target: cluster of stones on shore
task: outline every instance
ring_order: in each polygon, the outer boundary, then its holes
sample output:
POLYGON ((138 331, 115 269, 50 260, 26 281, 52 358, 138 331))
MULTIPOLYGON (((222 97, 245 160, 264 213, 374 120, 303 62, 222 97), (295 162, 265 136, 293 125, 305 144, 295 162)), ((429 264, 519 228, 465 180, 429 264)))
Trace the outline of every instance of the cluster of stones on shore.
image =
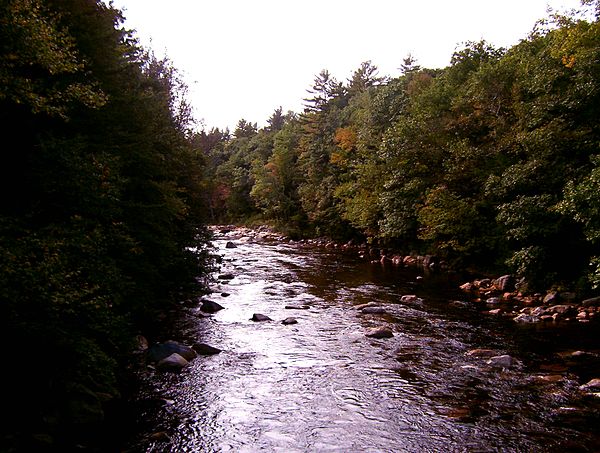
POLYGON ((519 290, 519 284, 514 276, 505 275, 495 279, 480 279, 462 284, 460 289, 471 295, 475 303, 485 303, 488 309, 487 314, 511 317, 515 322, 524 323, 553 322, 574 322, 587 323, 595 319, 600 319, 600 297, 595 297, 582 300, 578 300, 576 294, 572 292, 549 291, 545 294, 538 293, 530 295, 526 295, 519 290))

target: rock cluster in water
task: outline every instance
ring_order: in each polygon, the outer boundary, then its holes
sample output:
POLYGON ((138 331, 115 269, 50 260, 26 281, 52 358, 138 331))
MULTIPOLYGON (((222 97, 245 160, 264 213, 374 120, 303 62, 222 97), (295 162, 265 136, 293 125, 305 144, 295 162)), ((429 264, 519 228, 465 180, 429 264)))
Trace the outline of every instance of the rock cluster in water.
POLYGON ((512 275, 506 275, 495 279, 482 279, 464 283, 460 289, 472 295, 475 303, 485 303, 489 309, 487 313, 493 315, 501 315, 511 317, 515 322, 522 323, 552 322, 563 321, 567 322, 574 321, 586 323, 596 318, 600 318, 600 297, 578 301, 575 293, 567 292, 550 291, 544 295, 540 294, 526 295, 520 290, 520 285, 512 275))

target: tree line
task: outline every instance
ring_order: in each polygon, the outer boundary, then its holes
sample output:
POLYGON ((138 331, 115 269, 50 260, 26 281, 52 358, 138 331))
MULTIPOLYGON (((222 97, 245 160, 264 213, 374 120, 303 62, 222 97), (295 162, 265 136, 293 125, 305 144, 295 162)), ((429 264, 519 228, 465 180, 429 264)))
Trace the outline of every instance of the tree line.
POLYGON ((410 56, 402 61, 400 77, 381 77, 372 62, 365 62, 345 81, 337 81, 326 69, 316 76, 302 113, 275 111, 264 129, 242 119, 233 132, 214 129, 196 134, 195 143, 207 158, 207 202, 214 220, 266 220, 296 236, 322 235, 344 240, 356 238, 409 253, 413 251, 438 255, 452 266, 490 272, 513 272, 524 278, 531 292, 556 286, 587 292, 600 287, 600 150, 599 145, 600 33, 598 1, 584 1, 581 10, 540 20, 528 36, 510 49, 497 48, 484 41, 467 43, 453 54, 449 66, 442 69, 423 68, 410 56))
POLYGON ((159 327, 162 313, 175 303, 201 290, 201 280, 208 270, 204 221, 203 160, 192 144, 193 123, 183 86, 170 62, 158 59, 138 45, 134 35, 122 27, 122 13, 100 0, 7 0, 0 3, 0 121, 3 141, 0 157, 1 210, 0 223, 0 332, 2 340, 5 412, 7 416, 0 431, 1 451, 43 451, 45 447, 69 452, 67 440, 75 442, 74 433, 84 439, 102 419, 105 403, 118 397, 122 384, 120 371, 128 363, 136 333, 151 336, 159 327))

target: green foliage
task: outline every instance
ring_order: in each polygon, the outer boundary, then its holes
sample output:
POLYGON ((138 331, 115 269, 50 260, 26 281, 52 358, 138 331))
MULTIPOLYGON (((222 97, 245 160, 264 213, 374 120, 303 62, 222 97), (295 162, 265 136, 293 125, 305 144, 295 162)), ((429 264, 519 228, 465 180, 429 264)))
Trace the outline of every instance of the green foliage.
POLYGON ((133 336, 141 331, 149 335, 159 326, 159 315, 177 299, 201 290, 198 282, 208 264, 203 246, 207 236, 202 226, 205 202, 202 164, 190 139, 191 121, 183 87, 171 65, 143 52, 129 33, 119 28, 120 14, 110 6, 91 0, 12 0, 0 5, 0 117, 7 146, 0 158, 2 201, 0 205, 0 329, 4 344, 18 344, 21 351, 35 351, 35 359, 10 370, 8 408, 13 417, 0 431, 2 442, 10 440, 16 448, 27 444, 30 432, 47 432, 54 436, 102 421, 102 399, 118 396, 119 368, 128 354, 133 336))
POLYGON ((305 220, 308 231, 340 238, 364 237, 387 246, 438 254, 454 265, 503 272, 513 271, 526 278, 530 290, 543 289, 553 284, 582 288, 582 275, 597 287, 599 251, 597 160, 589 161, 599 150, 600 30, 596 1, 584 2, 597 13, 573 12, 566 16, 554 15, 539 23, 528 37, 509 49, 496 48, 484 41, 469 42, 455 52, 448 67, 434 70, 421 67, 408 55, 397 78, 378 77, 376 66, 366 61, 342 84, 325 70, 315 76, 303 115, 288 118, 283 127, 279 110, 269 122, 271 127, 249 134, 265 140, 266 146, 251 145, 251 137, 237 136, 223 148, 231 150, 222 164, 216 164, 216 175, 228 175, 226 202, 239 216, 260 211, 265 219, 281 225, 291 224, 296 215, 305 220))
POLYGON ((600 289, 600 186, 600 155, 591 156, 591 160, 594 165, 589 174, 576 184, 572 180, 566 185, 564 198, 558 206, 559 211, 564 214, 571 216, 575 221, 582 225, 583 230, 590 247, 590 257, 588 278, 593 288, 600 289))
POLYGON ((84 60, 78 51, 75 40, 61 24, 60 12, 54 11, 38 0, 7 0, 0 9, 0 40, 3 44, 0 53, 0 101, 24 106, 34 113, 44 113, 66 117, 70 105, 75 102, 91 107, 104 105, 106 97, 93 81, 86 80, 84 60))

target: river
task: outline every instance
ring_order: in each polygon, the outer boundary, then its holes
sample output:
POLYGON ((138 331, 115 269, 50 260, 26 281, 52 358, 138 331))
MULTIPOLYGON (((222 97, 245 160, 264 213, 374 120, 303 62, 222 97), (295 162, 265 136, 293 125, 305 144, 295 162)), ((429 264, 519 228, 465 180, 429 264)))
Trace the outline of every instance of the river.
POLYGON ((136 440, 133 450, 156 452, 503 452, 600 451, 600 398, 582 393, 578 387, 591 378, 600 377, 598 324, 520 326, 511 320, 483 313, 483 309, 456 290, 458 282, 448 282, 444 275, 423 275, 415 270, 369 263, 351 252, 268 238, 245 229, 215 236, 214 245, 224 260, 219 274, 231 273, 235 278, 217 281, 209 298, 226 307, 209 317, 200 317, 198 306, 188 307, 179 334, 190 341, 201 341, 224 350, 218 355, 197 357, 180 373, 143 372, 138 396, 140 425, 147 433, 136 440), (505 368, 488 365, 487 358, 468 353, 475 349, 490 349, 493 355, 510 355, 515 363, 505 368), (376 339, 365 336, 369 328, 384 326, 394 332, 391 338, 376 339), (356 306, 376 302, 386 313, 362 314, 356 306), (273 321, 252 322, 253 313, 268 315, 273 321), (280 321, 291 316, 298 324, 284 325, 280 321), (225 248, 228 241, 237 248, 225 248), (419 296, 403 300, 402 295, 419 296))

